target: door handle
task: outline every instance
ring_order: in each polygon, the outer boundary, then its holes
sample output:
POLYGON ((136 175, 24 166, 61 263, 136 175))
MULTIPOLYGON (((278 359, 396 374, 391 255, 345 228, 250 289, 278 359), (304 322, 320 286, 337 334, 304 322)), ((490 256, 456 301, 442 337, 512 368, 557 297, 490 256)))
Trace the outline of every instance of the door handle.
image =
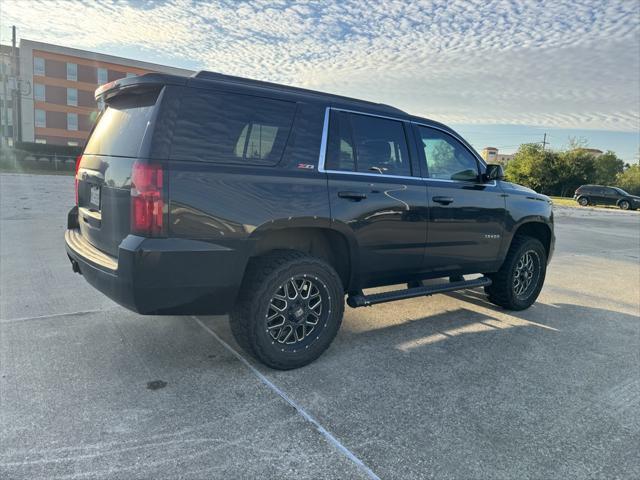
POLYGON ((449 205, 447 204, 453 203, 454 199, 451 197, 438 196, 434 196, 432 199, 434 202, 439 203, 445 205, 449 205))
POLYGON ((355 201, 359 201, 367 198, 367 197, 366 193, 361 192, 347 191, 341 191, 339 192, 338 193, 338 197, 350 199, 355 201))

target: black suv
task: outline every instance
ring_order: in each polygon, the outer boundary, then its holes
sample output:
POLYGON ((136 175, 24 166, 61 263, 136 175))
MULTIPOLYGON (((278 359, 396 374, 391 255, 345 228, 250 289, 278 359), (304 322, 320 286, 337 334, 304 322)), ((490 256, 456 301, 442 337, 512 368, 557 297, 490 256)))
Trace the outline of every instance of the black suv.
POLYGON ((634 210, 640 207, 640 197, 632 195, 619 188, 615 187, 596 185, 582 185, 575 191, 574 198, 581 206, 598 205, 604 205, 617 206, 621 209, 626 210, 634 210))
POLYGON ((467 288, 484 287, 490 301, 505 308, 519 310, 531 306, 541 290, 554 245, 552 205, 548 197, 504 180, 500 166, 486 165, 470 146, 449 127, 384 105, 301 89, 202 71, 191 77, 150 74, 115 81, 98 89, 95 97, 106 104, 77 163, 76 185, 77 205, 69 213, 65 247, 74 269, 99 290, 126 307, 142 314, 228 314, 237 343, 267 365, 281 369, 295 368, 313 361, 330 345, 342 322, 345 294, 349 306, 356 307, 467 288), (406 283, 406 288, 366 295, 363 288, 406 283), (440 283, 424 285, 422 279, 443 278, 440 283), (482 274, 466 280, 465 274, 482 274))

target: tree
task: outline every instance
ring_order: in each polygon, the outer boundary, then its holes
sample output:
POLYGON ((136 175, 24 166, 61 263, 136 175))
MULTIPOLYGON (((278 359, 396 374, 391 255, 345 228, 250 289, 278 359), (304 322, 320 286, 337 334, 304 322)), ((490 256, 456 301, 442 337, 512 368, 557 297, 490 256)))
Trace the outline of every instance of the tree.
POLYGON ((624 169, 624 161, 620 159, 611 151, 607 151, 606 153, 595 158, 595 170, 594 183, 602 185, 611 185, 615 183, 618 175, 622 173, 624 169))
POLYGON ((522 144, 514 157, 506 166, 505 174, 507 179, 515 183, 521 184, 543 193, 552 194, 557 178, 556 165, 558 153, 548 150, 543 150, 541 146, 537 144, 522 144))
POLYGON ((624 170, 625 166, 624 162, 611 151, 597 157, 583 147, 584 140, 570 139, 570 150, 561 151, 543 150, 539 144, 522 144, 514 157, 506 166, 505 173, 507 180, 526 186, 545 194, 562 196, 571 195, 576 188, 582 185, 595 183, 609 185, 615 185, 622 181, 631 183, 625 183, 630 189, 636 188, 639 168, 624 170))
POLYGON ((553 190, 556 195, 565 196, 584 184, 593 183, 595 176, 596 169, 595 164, 595 156, 587 151, 579 149, 575 149, 559 153, 556 162, 556 170, 557 178, 553 190))
POLYGON ((640 164, 638 165, 633 165, 618 175, 616 185, 631 194, 636 195, 640 195, 640 164))

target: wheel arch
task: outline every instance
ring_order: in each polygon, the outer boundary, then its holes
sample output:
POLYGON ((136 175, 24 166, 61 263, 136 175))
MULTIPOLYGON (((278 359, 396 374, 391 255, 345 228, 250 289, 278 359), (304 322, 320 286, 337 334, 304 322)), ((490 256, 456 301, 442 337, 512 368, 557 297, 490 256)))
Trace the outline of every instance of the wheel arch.
POLYGON ((547 223, 539 221, 532 220, 530 221, 526 221, 520 224, 515 230, 510 243, 518 236, 529 236, 538 239, 543 245, 548 257, 550 256, 551 245, 553 233, 551 228, 547 223))
POLYGON ((342 281, 345 291, 349 291, 354 282, 354 276, 357 271, 357 246, 354 239, 337 230, 324 226, 290 226, 280 228, 276 227, 259 229, 251 235, 251 246, 249 254, 249 259, 263 255, 271 251, 285 249, 300 251, 324 260, 335 269, 342 281))
POLYGON ((616 201, 616 206, 619 207, 621 202, 625 201, 629 204, 630 210, 633 205, 633 202, 629 199, 625 197, 621 198, 616 201))

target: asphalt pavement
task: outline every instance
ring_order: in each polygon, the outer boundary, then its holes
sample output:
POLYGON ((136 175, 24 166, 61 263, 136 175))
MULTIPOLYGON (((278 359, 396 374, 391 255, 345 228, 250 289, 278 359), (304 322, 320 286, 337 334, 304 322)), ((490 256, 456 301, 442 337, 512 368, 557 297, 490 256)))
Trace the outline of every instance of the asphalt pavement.
POLYGON ((539 302, 525 312, 508 312, 488 304, 480 291, 473 290, 347 310, 341 331, 330 349, 313 365, 290 372, 273 371, 247 358, 232 340, 226 317, 140 316, 123 309, 93 289, 71 269, 62 245, 67 211, 75 200, 72 177, 0 174, 0 479, 179 478, 374 478, 501 479, 640 478, 640 213, 560 207, 555 210, 557 246, 539 302))

